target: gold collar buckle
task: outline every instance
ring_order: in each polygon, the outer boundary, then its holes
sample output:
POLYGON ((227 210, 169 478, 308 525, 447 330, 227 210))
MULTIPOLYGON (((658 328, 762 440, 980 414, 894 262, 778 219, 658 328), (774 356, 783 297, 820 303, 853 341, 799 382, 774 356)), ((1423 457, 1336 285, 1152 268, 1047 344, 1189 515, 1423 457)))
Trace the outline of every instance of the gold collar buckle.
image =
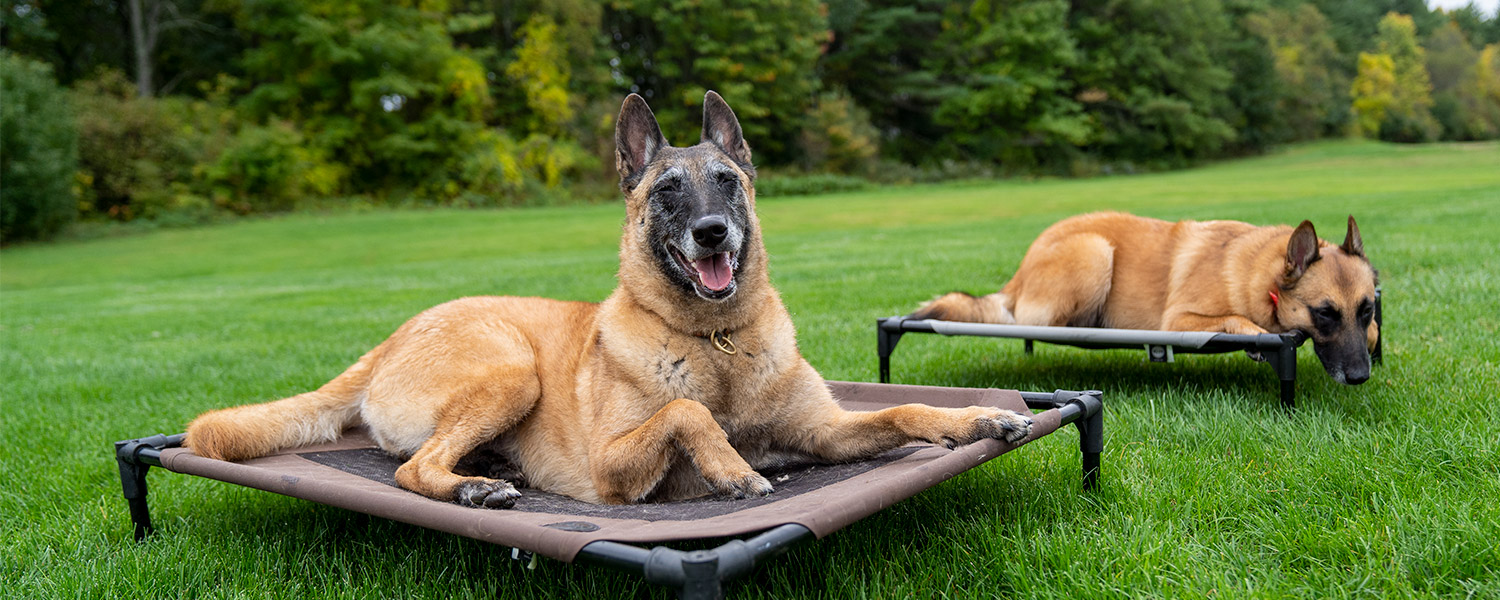
POLYGON ((716 349, 728 355, 733 355, 737 354, 737 349, 731 338, 729 333, 724 331, 714 331, 710 333, 709 337, 716 349))

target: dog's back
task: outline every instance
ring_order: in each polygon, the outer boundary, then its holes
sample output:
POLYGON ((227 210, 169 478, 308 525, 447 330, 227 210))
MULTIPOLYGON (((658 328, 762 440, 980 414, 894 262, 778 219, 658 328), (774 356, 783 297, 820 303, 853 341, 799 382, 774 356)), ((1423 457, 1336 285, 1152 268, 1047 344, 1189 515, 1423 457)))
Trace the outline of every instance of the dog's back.
POLYGON ((935 299, 912 314, 918 318, 1024 325, 1164 329, 1170 305, 1184 297, 1225 296, 1235 293, 1233 281, 1249 278, 1263 270, 1266 261, 1279 261, 1277 250, 1265 255, 1266 242, 1291 234, 1290 227, 1260 227, 1238 221, 1166 221, 1116 212, 1098 212, 1067 218, 1047 228, 1029 248, 1014 276, 997 293, 979 297, 957 291, 935 299))

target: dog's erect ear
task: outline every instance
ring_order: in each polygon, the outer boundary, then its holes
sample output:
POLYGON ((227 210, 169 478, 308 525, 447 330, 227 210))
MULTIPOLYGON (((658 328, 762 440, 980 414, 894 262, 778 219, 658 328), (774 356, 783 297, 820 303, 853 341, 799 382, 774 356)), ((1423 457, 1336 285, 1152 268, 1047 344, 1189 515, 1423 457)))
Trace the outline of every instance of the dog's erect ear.
POLYGON ((725 101, 715 91, 708 91, 705 95, 701 141, 715 144, 738 164, 744 167, 751 165, 751 152, 743 137, 742 130, 734 113, 725 101))
POLYGON ((1294 281, 1302 276, 1308 267, 1319 258, 1318 249, 1318 238, 1311 222, 1304 220, 1291 235, 1287 248, 1285 277, 1286 281, 1294 281))
POLYGON ((1348 227, 1345 239, 1343 243, 1340 247, 1346 255, 1358 257, 1365 257, 1362 240, 1359 229, 1353 216, 1351 214, 1348 219, 1348 227))
POLYGON ((641 96, 632 93, 625 99, 618 117, 615 136, 617 170, 622 178, 622 186, 629 188, 634 186, 634 179, 638 178, 646 166, 660 149, 669 145, 662 133, 652 111, 641 96))

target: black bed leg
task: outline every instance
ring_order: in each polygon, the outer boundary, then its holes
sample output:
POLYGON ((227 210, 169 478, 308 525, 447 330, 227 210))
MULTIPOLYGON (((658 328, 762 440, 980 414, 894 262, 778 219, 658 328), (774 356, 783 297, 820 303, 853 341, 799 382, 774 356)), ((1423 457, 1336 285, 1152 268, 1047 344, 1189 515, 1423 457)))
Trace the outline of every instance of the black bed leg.
POLYGON ((1024 342, 1024 354, 1028 356, 1033 355, 1034 349, 1034 341, 1030 339, 1026 339, 1024 342))
POLYGON ((1272 367, 1280 382, 1280 398, 1284 407, 1290 410, 1295 408, 1297 357, 1297 348, 1291 345, 1287 345, 1272 353, 1270 361, 1272 367))
POLYGON ((146 499, 148 491, 146 477, 150 466, 161 466, 161 455, 163 450, 181 446, 185 438, 185 434, 167 435, 158 434, 149 437, 115 442, 114 447, 120 472, 123 495, 127 501, 134 526, 134 540, 139 541, 154 532, 146 499))
POLYGON ((889 331, 884 327, 885 319, 877 320, 877 351, 879 359, 879 382, 884 383, 890 383, 890 357, 894 349, 904 332, 899 330, 889 331))
POLYGON ((1103 443, 1103 415, 1102 410, 1096 410, 1093 414, 1077 422, 1080 434, 1080 448, 1082 455, 1083 489, 1087 491, 1094 490, 1101 470, 1100 461, 1103 443))
POLYGON ((683 584, 679 592, 679 598, 686 600, 720 600, 724 598, 723 584, 718 566, 718 557, 716 553, 707 551, 688 552, 683 558, 681 565, 684 577, 683 584))
POLYGON ((131 519, 134 525, 134 540, 140 541, 153 532, 147 501, 147 490, 146 475, 150 465, 137 462, 132 450, 117 443, 117 459, 120 471, 123 494, 128 503, 131 519))
POLYGON ((1059 390, 1053 394, 1069 394, 1074 396, 1067 401, 1068 408, 1075 406, 1081 409, 1081 415, 1071 421, 1079 430, 1083 482, 1082 488, 1086 491, 1095 489, 1101 468, 1100 464, 1103 447, 1103 414, 1102 391, 1066 392, 1059 390))

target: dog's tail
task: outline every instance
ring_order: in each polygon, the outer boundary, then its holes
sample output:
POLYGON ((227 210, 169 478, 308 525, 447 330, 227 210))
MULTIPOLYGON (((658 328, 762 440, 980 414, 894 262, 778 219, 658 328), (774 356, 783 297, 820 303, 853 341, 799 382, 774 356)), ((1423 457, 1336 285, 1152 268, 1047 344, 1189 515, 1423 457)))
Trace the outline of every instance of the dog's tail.
POLYGON ((923 304, 909 316, 914 319, 926 319, 1001 324, 1014 324, 1016 320, 1012 312, 1013 303, 1008 295, 1003 292, 998 292, 984 296, 977 297, 965 292, 957 291, 945 294, 923 304))
POLYGON ((358 423, 360 405, 366 396, 372 366, 383 346, 368 353, 338 376, 314 391, 271 402, 216 410, 202 414, 188 425, 184 445, 200 456, 221 460, 236 461, 268 455, 280 449, 335 440, 345 428, 358 423))

